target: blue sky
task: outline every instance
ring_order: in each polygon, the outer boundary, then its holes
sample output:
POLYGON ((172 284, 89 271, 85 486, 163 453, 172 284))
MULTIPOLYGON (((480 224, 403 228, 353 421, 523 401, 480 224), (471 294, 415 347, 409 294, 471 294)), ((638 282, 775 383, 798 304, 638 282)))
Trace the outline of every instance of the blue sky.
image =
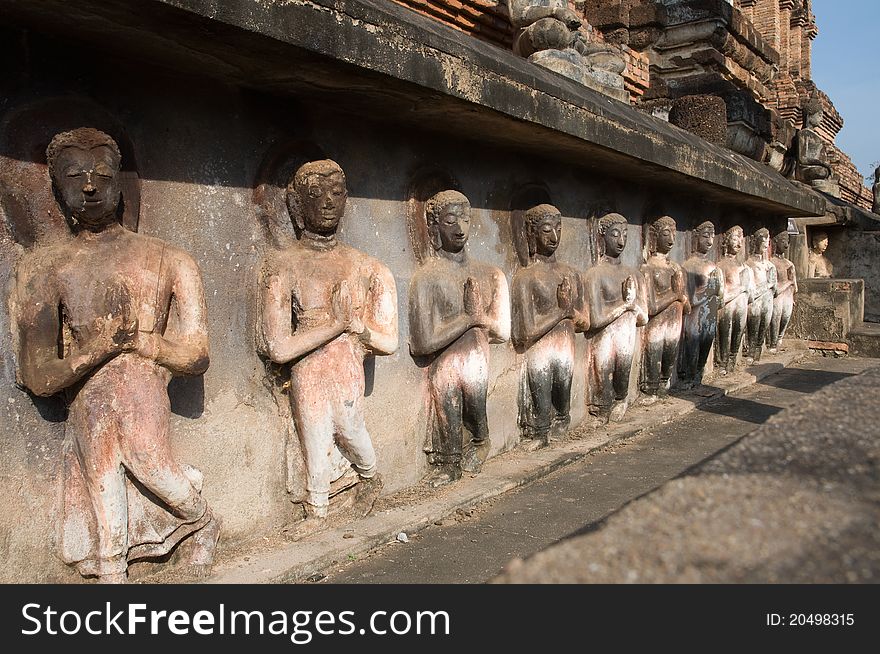
POLYGON ((858 168, 866 176, 873 173, 871 163, 880 161, 880 110, 880 71, 878 67, 877 47, 880 34, 880 0, 813 0, 813 9, 820 34, 813 43, 812 76, 817 86, 829 95, 845 121, 843 129, 838 135, 836 144, 851 157, 858 168))

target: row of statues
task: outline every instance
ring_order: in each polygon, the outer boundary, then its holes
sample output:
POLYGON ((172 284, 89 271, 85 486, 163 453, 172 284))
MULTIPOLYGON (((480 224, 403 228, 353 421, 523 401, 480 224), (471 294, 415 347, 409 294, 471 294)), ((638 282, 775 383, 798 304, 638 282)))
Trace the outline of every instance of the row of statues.
MULTIPOLYGON (((413 275, 408 292, 409 352, 425 371, 431 410, 430 485, 439 485, 481 470, 490 446, 487 401, 491 344, 510 341, 523 360, 519 423, 525 440, 544 445, 569 427, 577 333, 589 337, 590 411, 601 421, 620 420, 626 411, 633 367, 640 369, 640 388, 647 403, 666 394, 675 370, 683 387, 699 385, 714 342, 718 372, 731 373, 744 338, 746 358, 758 360, 765 344, 774 351, 785 332, 797 287, 793 265, 784 257, 789 235, 775 237, 775 256, 768 259, 769 231, 757 230, 746 264, 737 258, 745 240, 740 226, 723 233, 719 262, 709 259, 716 232, 710 221, 693 231, 693 255, 681 266, 669 258, 677 234, 675 221, 666 215, 649 224, 646 261, 638 270, 622 263, 629 229, 624 215, 609 213, 598 220, 600 259, 584 273, 556 258, 562 235, 562 215, 552 204, 539 204, 524 212, 528 259, 509 282, 499 268, 468 258, 471 206, 463 193, 445 189, 425 202, 425 219, 433 253, 413 275), (642 350, 637 349, 639 328, 644 328, 642 350)), ((201 574, 211 567, 221 525, 202 496, 200 471, 174 461, 169 442, 170 408, 167 385, 173 375, 201 375, 209 365, 207 309, 198 265, 187 253, 160 240, 126 230, 120 223, 120 151, 112 138, 98 130, 83 128, 56 135, 46 153, 55 196, 72 228, 73 237, 27 253, 18 266, 12 301, 19 382, 36 395, 64 394, 69 408, 65 435, 59 545, 63 561, 104 582, 124 582, 130 561, 165 555, 186 538, 190 541, 189 561, 201 574)), ((266 359, 290 370, 289 402, 306 470, 305 516, 298 535, 325 527, 334 486, 342 474, 356 477, 352 515, 367 515, 382 487, 376 452, 364 421, 365 356, 392 355, 399 347, 397 292, 394 276, 382 262, 336 239, 347 204, 345 172, 332 160, 302 164, 287 186, 287 207, 298 238, 289 245, 270 249, 260 264, 258 350, 266 359), (351 465, 339 472, 339 453, 351 465)))

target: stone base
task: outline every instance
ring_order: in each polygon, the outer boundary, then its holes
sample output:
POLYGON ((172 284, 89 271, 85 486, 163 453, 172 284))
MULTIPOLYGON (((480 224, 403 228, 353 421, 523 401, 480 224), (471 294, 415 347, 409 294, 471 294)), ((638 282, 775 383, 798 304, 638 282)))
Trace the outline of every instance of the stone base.
POLYGON ((532 54, 527 60, 571 79, 587 87, 624 102, 629 102, 629 94, 626 90, 622 76, 604 69, 591 67, 583 56, 572 48, 564 50, 545 50, 532 54))
POLYGON ((816 180, 811 181, 810 184, 814 189, 836 198, 841 198, 841 193, 838 179, 816 180))
POLYGON ((808 278, 799 281, 799 289, 787 335, 791 337, 812 341, 839 343, 846 343, 853 328, 861 324, 864 304, 864 281, 860 279, 830 279, 808 278))

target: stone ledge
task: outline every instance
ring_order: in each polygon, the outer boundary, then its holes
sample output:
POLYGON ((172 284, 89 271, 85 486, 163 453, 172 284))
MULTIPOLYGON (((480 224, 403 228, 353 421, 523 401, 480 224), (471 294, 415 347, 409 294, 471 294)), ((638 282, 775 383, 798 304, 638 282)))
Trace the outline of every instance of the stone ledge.
POLYGON ((337 105, 344 93, 345 107, 359 115, 474 139, 482 145, 498 145, 545 156, 659 188, 696 193, 707 199, 790 217, 821 214, 821 203, 765 166, 704 141, 670 125, 534 65, 492 45, 462 36, 458 31, 392 3, 375 0, 290 0, 283 2, 188 0, 83 0, 73 3, 57 0, 29 3, 0 0, 4 22, 92 43, 127 59, 170 68, 181 74, 212 77, 239 86, 337 105))
MULTIPOLYGON (((208 583, 292 583, 304 581, 341 562, 362 556, 379 547, 394 540, 399 532, 413 534, 461 509, 467 509, 478 503, 532 482, 562 467, 582 459, 595 449, 673 420, 716 398, 739 391, 800 360, 808 351, 802 342, 786 341, 787 350, 774 356, 765 356, 762 363, 738 371, 729 377, 711 379, 701 393, 683 392, 650 407, 632 406, 624 423, 596 429, 586 426, 575 429, 570 437, 550 447, 531 452, 515 450, 488 460, 481 475, 467 476, 454 484, 435 490, 425 490, 427 497, 424 501, 380 511, 361 520, 293 542, 281 538, 264 540, 248 549, 242 548, 226 559, 222 552, 208 583)), ((194 580, 181 579, 179 570, 166 570, 141 578, 144 583, 175 583, 194 580)))

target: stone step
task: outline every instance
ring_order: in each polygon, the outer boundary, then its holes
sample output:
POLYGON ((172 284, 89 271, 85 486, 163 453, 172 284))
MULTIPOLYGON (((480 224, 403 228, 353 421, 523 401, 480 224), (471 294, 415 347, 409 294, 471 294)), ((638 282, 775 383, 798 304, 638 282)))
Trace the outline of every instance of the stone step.
POLYGON ((849 335, 850 353, 858 356, 873 357, 880 357, 880 323, 861 322, 856 327, 851 330, 849 335))

